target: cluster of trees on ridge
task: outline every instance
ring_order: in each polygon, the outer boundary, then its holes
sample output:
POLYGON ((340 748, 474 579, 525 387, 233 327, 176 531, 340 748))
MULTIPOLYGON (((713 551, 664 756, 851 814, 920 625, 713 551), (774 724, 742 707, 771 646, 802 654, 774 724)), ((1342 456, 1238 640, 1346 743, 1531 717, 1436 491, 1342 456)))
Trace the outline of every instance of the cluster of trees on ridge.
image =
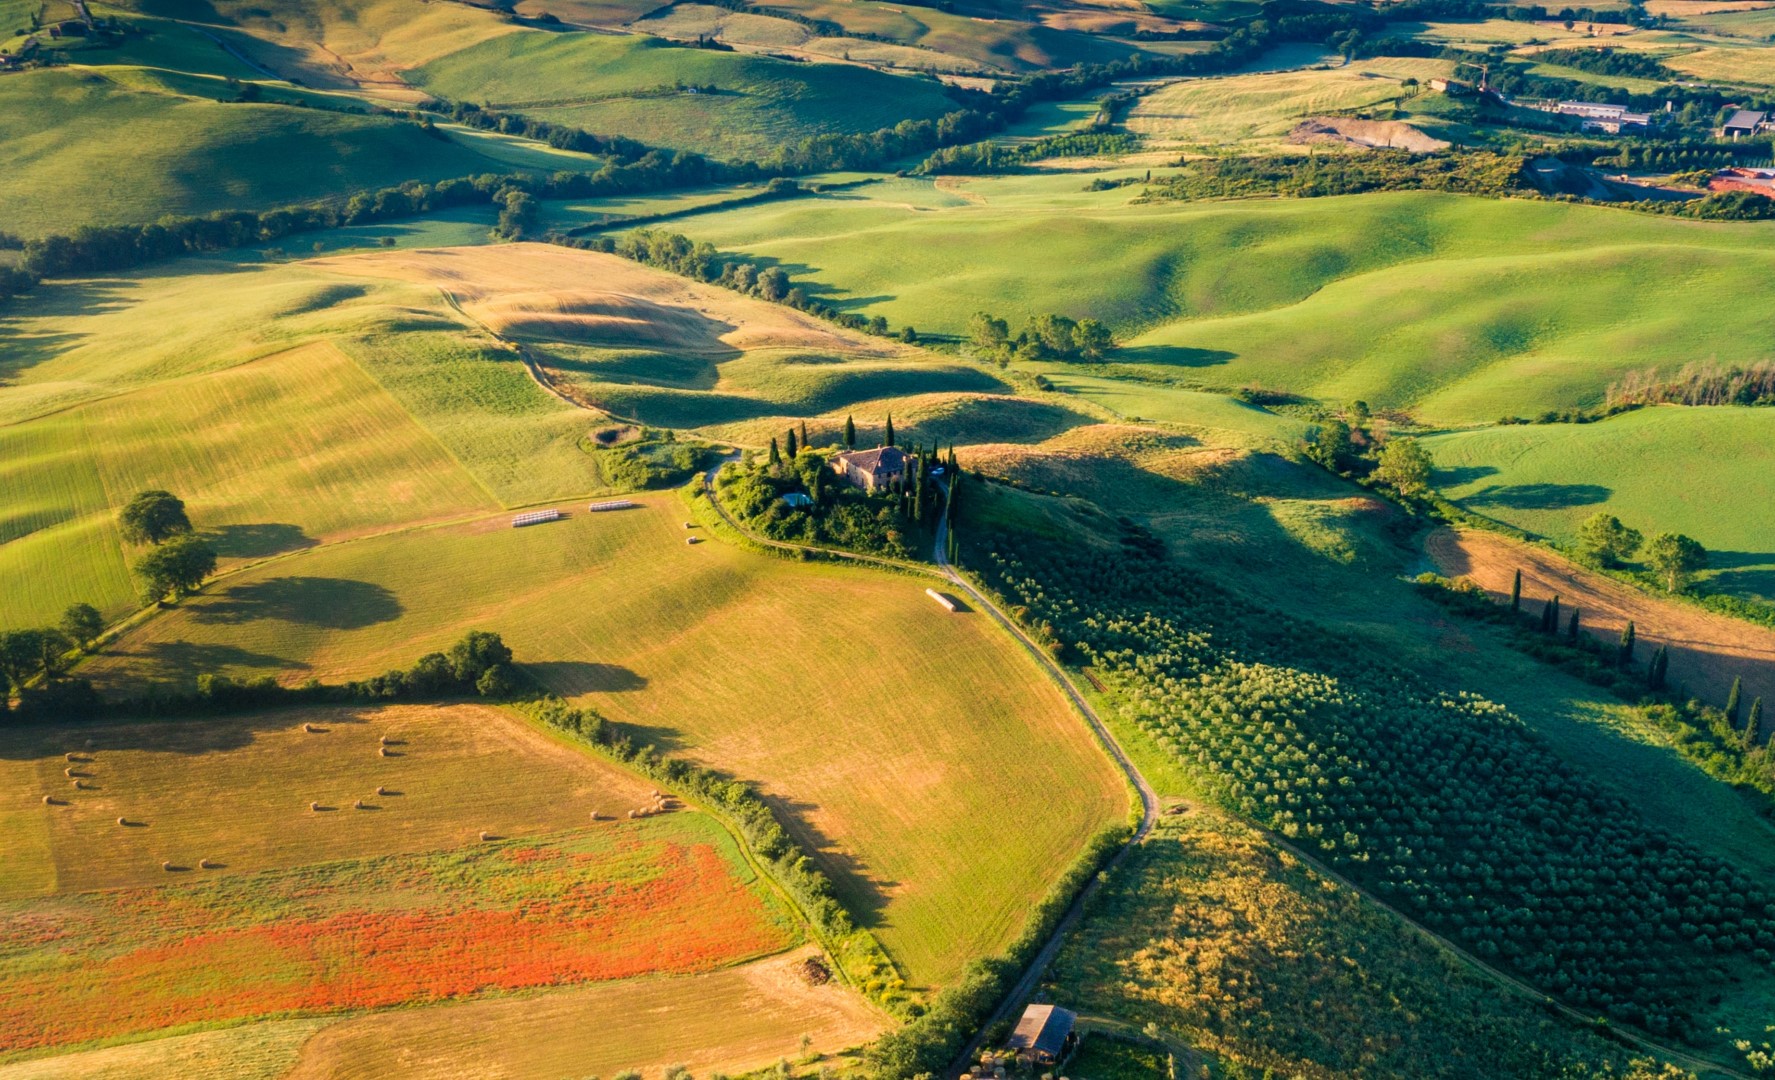
POLYGON ((994 536, 984 573, 1058 655, 1090 664, 1126 696, 1139 723, 1229 807, 1292 839, 1483 958, 1508 966, 1566 1000, 1659 1033, 1682 1033, 1691 1024, 1691 1002, 1742 964, 1769 965, 1775 946, 1775 896, 1733 867, 1649 826, 1623 800, 1586 781, 1502 707, 1471 694, 1447 692, 1383 663, 1342 634, 1245 601, 1168 559, 1131 528, 1119 552, 1102 552, 1031 536, 994 536))
POLYGON ((1364 153, 1310 154, 1304 157, 1250 156, 1179 160, 1179 170, 1154 181, 1139 200, 1193 200, 1268 195, 1307 198, 1397 190, 1441 191, 1498 197, 1534 191, 1524 175, 1527 157, 1486 151, 1442 151, 1422 155, 1400 150, 1376 150, 1364 153))
MULTIPOLYGON (((933 470, 942 469, 953 493, 960 473, 952 447, 946 458, 934 447, 915 446, 905 450, 912 462, 911 474, 873 493, 851 485, 834 475, 830 457, 840 447, 813 448, 804 422, 798 431, 789 428, 781 441, 773 436, 765 455, 748 463, 725 468, 717 478, 717 492, 723 504, 754 531, 774 540, 866 552, 902 559, 915 558, 944 509, 944 497, 933 470), (791 506, 784 496, 806 495, 807 506, 791 506)), ((841 447, 854 450, 856 441, 854 417, 846 417, 841 447)), ((891 414, 886 417, 883 446, 897 445, 891 414)))
POLYGON ((1093 317, 1076 320, 1064 315, 1051 313, 1036 316, 1013 337, 1008 322, 985 311, 972 314, 968 326, 967 339, 977 352, 1004 365, 1012 359, 1033 360, 1047 359, 1094 362, 1103 359, 1115 346, 1112 333, 1105 324, 1093 317))

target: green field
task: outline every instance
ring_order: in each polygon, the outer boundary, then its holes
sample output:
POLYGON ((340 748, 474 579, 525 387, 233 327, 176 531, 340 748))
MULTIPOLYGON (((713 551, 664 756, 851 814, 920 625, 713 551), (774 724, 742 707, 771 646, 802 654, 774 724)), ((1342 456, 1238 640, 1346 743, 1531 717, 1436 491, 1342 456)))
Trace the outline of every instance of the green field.
POLYGON ((1440 422, 1468 423, 1598 403, 1605 388, 1632 370, 1672 370, 1698 357, 1751 358, 1775 349, 1775 337, 1743 300, 1747 267, 1762 263, 1769 226, 1697 224, 1600 208, 1415 193, 1305 200, 1129 205, 1126 191, 1079 193, 1074 180, 1021 177, 968 183, 979 204, 918 211, 863 197, 814 198, 700 214, 674 222, 673 229, 728 250, 776 259, 816 282, 825 297, 858 312, 958 335, 974 310, 988 309, 1018 324, 1047 311, 1105 319, 1125 343, 1112 357, 1121 372, 1218 389, 1257 384, 1338 401, 1357 398, 1440 422), (1054 208, 1038 212, 1045 190, 1062 192, 1054 208))
POLYGON ((614 514, 576 514, 564 523, 513 531, 503 517, 320 548, 219 581, 205 595, 154 621, 83 669, 106 686, 128 685, 144 677, 188 679, 200 669, 333 680, 379 672, 456 638, 469 627, 495 627, 548 685, 640 728, 638 734, 764 786, 832 873, 852 910, 877 933, 914 985, 942 984, 971 957, 992 951, 1019 931, 1027 907, 1091 833, 1124 812, 1122 784, 1063 700, 1013 644, 980 615, 950 616, 924 596, 919 581, 875 572, 797 565, 714 543, 687 546, 676 496, 654 496, 646 509, 614 514), (789 728, 806 737, 764 737, 789 728), (989 679, 995 693, 975 693, 989 679))
POLYGON ((1425 440, 1439 470, 1436 483, 1449 496, 1470 509, 1562 543, 1571 543, 1581 522, 1598 511, 1610 512, 1649 536, 1660 531, 1682 532, 1700 541, 1711 552, 1706 582, 1718 591, 1775 600, 1775 520, 1771 507, 1771 470, 1775 468, 1775 411, 1754 408, 1665 406, 1648 408, 1587 425, 1558 424, 1502 427, 1447 434, 1425 440))
POLYGON ((196 214, 222 209, 256 209, 316 199, 341 192, 486 172, 510 171, 512 166, 457 142, 428 138, 414 125, 385 118, 265 104, 225 103, 164 88, 154 89, 104 68, 23 71, 0 80, 0 167, 6 171, 8 229, 26 235, 71 231, 79 225, 149 222, 165 214, 196 214))
POLYGON ((773 149, 815 135, 869 132, 908 119, 933 118, 956 107, 941 85, 931 80, 888 75, 855 66, 794 64, 757 56, 674 46, 655 38, 573 33, 518 32, 441 57, 406 74, 413 83, 433 93, 601 132, 618 132, 651 144, 694 150, 722 157, 764 158, 773 149), (713 85, 715 92, 692 92, 713 85))

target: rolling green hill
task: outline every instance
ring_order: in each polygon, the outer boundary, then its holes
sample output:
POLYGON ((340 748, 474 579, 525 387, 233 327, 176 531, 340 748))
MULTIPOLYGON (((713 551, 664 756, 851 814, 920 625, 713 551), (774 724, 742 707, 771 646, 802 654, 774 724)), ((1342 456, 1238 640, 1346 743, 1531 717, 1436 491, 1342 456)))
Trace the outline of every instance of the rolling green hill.
POLYGON ((0 81, 0 168, 5 174, 5 228, 25 236, 70 231, 79 225, 150 222, 166 214, 197 214, 222 209, 259 209, 414 180, 434 180, 483 172, 509 172, 511 167, 454 141, 425 136, 416 125, 382 117, 266 104, 226 103, 178 90, 163 76, 141 78, 134 69, 51 68, 10 75, 0 81))
POLYGON ((1559 424, 1499 427, 1437 436, 1424 440, 1439 469, 1436 482, 1449 497, 1477 512, 1561 542, 1572 542, 1581 522, 1598 511, 1610 512, 1648 536, 1661 531, 1682 532, 1700 541, 1710 552, 1710 568, 1703 578, 1716 590, 1775 601, 1775 508, 1769 499, 1771 474, 1775 469, 1775 410, 1761 408, 1664 406, 1644 409, 1586 425, 1559 424))
POLYGON ((1471 423, 1599 402, 1605 388, 1631 370, 1673 369, 1693 360, 1760 358, 1775 349, 1775 330, 1746 299, 1765 290, 1770 226, 1695 223, 1593 207, 1418 193, 1298 200, 1130 204, 1127 189, 1085 194, 1075 177, 1016 177, 969 181, 972 205, 920 207, 852 194, 712 212, 676 220, 675 232, 779 263, 844 307, 928 331, 961 334, 972 311, 987 309, 1017 325, 1049 311, 1109 321, 1124 346, 1110 358, 1119 374, 1229 389, 1254 383, 1336 401, 1359 397, 1378 407, 1410 410, 1432 422, 1471 423))
POLYGON ((619 133, 651 144, 698 151, 719 157, 764 158, 773 148, 814 135, 869 132, 909 119, 933 118, 957 107, 938 82, 922 78, 894 76, 855 66, 790 63, 754 55, 681 47, 648 37, 526 31, 504 35, 432 61, 406 74, 411 83, 434 93, 602 133, 619 133))

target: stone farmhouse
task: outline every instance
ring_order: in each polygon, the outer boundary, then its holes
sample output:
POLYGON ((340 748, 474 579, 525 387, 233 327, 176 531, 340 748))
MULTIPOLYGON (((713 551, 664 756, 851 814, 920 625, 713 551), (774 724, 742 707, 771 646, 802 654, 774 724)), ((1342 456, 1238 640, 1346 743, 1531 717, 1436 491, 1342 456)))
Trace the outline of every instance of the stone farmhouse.
POLYGON ((897 447, 887 446, 872 450, 843 452, 833 456, 830 463, 833 470, 851 484, 873 491, 904 480, 911 474, 914 458, 897 447))

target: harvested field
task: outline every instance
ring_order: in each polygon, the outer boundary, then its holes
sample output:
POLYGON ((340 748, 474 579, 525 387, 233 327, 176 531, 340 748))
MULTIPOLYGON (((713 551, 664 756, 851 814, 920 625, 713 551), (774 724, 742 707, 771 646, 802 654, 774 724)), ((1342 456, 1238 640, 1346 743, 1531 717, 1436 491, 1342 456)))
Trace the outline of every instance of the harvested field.
POLYGON ((339 859, 368 858, 463 845, 484 829, 506 837, 539 834, 584 825, 593 809, 612 817, 643 801, 650 787, 632 775, 569 748, 489 707, 407 706, 281 711, 236 718, 95 726, 15 728, 0 741, 0 818, 15 826, 0 835, 0 854, 12 872, 0 876, 0 898, 164 884, 163 861, 195 867, 202 858, 221 864, 212 874, 237 875, 339 859), (75 792, 62 774, 66 766, 86 777, 87 790, 75 792), (40 798, 47 790, 66 805, 44 806, 40 798), (391 757, 379 755, 383 735, 389 737, 391 757), (310 801, 338 810, 310 814, 310 801), (364 799, 375 811, 353 811, 357 799, 364 799), (76 751, 81 761, 69 766, 63 752, 76 751), (376 797, 378 787, 398 795, 376 797))
POLYGON ((1396 121, 1382 121, 1340 117, 1313 117, 1303 122, 1289 133, 1288 142, 1300 144, 1335 144, 1374 148, 1396 148, 1418 153, 1429 153, 1448 148, 1449 142, 1435 138, 1408 124, 1396 121))
POLYGON ((617 256, 536 243, 471 248, 429 249, 350 255, 313 260, 305 265, 354 277, 385 277, 438 287, 496 333, 574 342, 619 345, 645 344, 699 352, 778 347, 824 349, 881 356, 895 355, 899 350, 878 340, 842 331, 793 310, 640 265, 617 256))
POLYGON ((743 966, 692 976, 623 981, 552 992, 536 997, 490 999, 382 1014, 339 1022, 308 1041, 287 1080, 372 1080, 397 1074, 412 1080, 441 1080, 598 1074, 684 1063, 698 1077, 714 1071, 745 1073, 800 1054, 800 1036, 809 1035, 811 1051, 828 1054, 871 1040, 887 1022, 855 995, 833 983, 812 987, 793 969, 816 950, 809 948, 743 966))
POLYGON ((1442 575, 1468 578, 1507 602, 1515 569, 1522 569, 1524 609, 1536 612, 1552 594, 1559 594, 1563 611, 1579 608, 1582 625, 1593 632, 1615 638, 1630 618, 1635 624, 1639 658, 1648 658, 1661 643, 1670 645, 1669 684, 1712 704, 1722 704, 1734 677, 1743 677, 1746 700, 1757 695, 1775 702, 1775 631, 1652 596, 1583 569, 1546 550, 1483 531, 1438 529, 1426 540, 1426 552, 1442 575))

